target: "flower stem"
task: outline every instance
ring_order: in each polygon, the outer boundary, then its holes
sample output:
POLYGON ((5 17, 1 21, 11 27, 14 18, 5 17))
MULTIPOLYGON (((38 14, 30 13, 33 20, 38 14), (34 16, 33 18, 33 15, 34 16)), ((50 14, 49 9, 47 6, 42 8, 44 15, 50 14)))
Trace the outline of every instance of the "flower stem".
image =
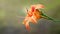
POLYGON ((42 14, 43 18, 54 21, 55 22, 60 22, 59 20, 56 20, 42 13, 41 16, 42 14))

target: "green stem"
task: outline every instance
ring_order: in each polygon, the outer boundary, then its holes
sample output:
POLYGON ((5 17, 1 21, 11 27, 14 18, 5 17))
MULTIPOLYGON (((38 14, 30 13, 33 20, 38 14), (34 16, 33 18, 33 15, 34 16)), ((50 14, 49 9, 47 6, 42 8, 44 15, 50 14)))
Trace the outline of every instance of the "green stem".
POLYGON ((49 20, 53 20, 55 22, 60 22, 60 21, 54 19, 50 17, 49 17, 46 15, 42 13, 41 16, 42 14, 43 18, 45 18, 49 20))

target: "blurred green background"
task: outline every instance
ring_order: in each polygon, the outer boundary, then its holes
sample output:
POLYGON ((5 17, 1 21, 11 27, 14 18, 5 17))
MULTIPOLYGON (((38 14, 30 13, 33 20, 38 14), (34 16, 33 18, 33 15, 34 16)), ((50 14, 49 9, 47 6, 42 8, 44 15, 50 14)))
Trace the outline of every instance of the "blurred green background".
POLYGON ((45 7, 44 11, 43 11, 46 15, 48 15, 49 17, 51 17, 57 20, 60 20, 60 0, 0 0, 0 34, 60 34, 60 22, 53 22, 53 21, 46 20, 46 21, 44 19, 41 19, 38 23, 41 22, 43 25, 39 24, 35 26, 35 25, 34 25, 33 24, 31 25, 33 28, 36 28, 31 30, 31 32, 27 32, 24 26, 22 23, 22 22, 24 20, 24 18, 20 18, 20 16, 23 16, 24 17, 26 16, 25 8, 29 8, 31 4, 32 5, 32 4, 43 4, 45 7), (42 30, 41 31, 39 30, 39 32, 38 31, 39 28, 41 28, 42 30), (47 29, 42 29, 43 27, 47 29), (45 24, 45 22, 47 23, 45 24), (49 24, 47 24, 48 22, 49 24), (41 32, 41 33, 38 33, 41 32), (43 23, 42 22, 43 22, 43 23), (49 26, 48 26, 49 25, 49 26), (34 26, 34 27, 33 26, 34 26), (48 26, 48 27, 47 27, 48 26), (46 31, 46 32, 45 32, 46 31), (45 32, 45 33, 44 32, 45 32))

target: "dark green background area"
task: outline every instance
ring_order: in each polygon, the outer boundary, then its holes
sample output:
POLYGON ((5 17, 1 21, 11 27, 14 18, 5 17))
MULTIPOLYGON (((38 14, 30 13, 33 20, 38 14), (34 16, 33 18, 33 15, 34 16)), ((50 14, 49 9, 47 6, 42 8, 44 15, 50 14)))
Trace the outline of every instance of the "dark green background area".
POLYGON ((26 10, 25 12, 26 8, 29 8, 31 6, 29 5, 38 4, 43 4, 45 7, 46 8, 42 10, 44 14, 45 14, 50 17, 54 18, 56 20, 60 20, 60 0, 0 0, 0 34, 56 34, 60 34, 60 22, 55 22, 45 19, 41 19, 37 22, 40 24, 35 25, 31 23, 30 24, 30 25, 32 29, 31 28, 31 32, 27 32, 23 24, 22 23, 24 19, 25 18, 21 18, 20 16, 25 17, 26 15, 26 10), (39 32, 40 32, 41 33, 39 33, 39 32))

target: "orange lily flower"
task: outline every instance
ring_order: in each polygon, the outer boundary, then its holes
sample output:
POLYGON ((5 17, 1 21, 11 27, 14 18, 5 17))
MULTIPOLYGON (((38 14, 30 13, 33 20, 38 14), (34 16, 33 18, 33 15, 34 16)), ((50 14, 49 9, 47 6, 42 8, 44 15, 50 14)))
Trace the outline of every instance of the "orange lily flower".
POLYGON ((40 8, 44 8, 44 6, 40 4, 36 5, 32 5, 31 7, 31 10, 27 12, 27 15, 23 22, 23 23, 28 31, 30 31, 29 21, 30 22, 34 23, 32 24, 37 24, 37 20, 41 18, 42 18, 41 13, 38 9, 40 8))

